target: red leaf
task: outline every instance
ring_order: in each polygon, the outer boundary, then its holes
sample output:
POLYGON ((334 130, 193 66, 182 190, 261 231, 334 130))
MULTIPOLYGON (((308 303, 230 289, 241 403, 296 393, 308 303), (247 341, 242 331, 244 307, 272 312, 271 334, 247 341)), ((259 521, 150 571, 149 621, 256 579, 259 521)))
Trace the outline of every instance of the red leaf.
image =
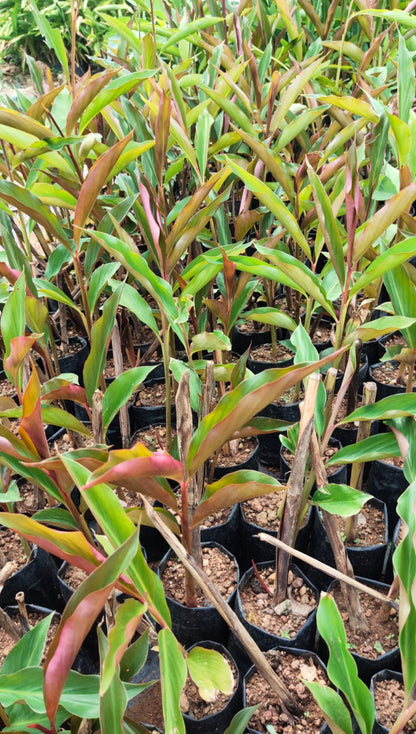
POLYGON ((22 420, 19 429, 19 434, 26 445, 33 453, 41 458, 46 458, 50 455, 42 419, 40 396, 40 382, 36 370, 33 368, 31 376, 23 394, 22 415, 22 420))

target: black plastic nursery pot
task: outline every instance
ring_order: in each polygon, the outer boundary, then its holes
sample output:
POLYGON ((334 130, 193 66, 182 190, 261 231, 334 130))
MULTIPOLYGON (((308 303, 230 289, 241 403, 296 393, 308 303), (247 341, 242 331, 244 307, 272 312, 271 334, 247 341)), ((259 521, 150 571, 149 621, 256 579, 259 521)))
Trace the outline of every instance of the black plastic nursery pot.
POLYGON ((231 339, 233 351, 234 351, 241 355, 252 346, 253 347, 270 342, 270 329, 262 329, 247 331, 243 329, 238 324, 233 327, 231 333, 231 339))
MULTIPOLYGON (((392 367, 398 367, 399 363, 393 360, 385 362, 380 362, 372 365, 369 370, 369 376, 372 381, 376 383, 377 387, 377 401, 395 394, 401 394, 406 392, 405 386, 392 383, 388 383, 381 380, 374 375, 374 370, 375 370, 386 365, 392 365, 392 367)), ((413 387, 413 391, 415 393, 416 387, 413 387)))
POLYGON ((57 579, 56 566, 52 556, 41 548, 34 546, 33 551, 33 557, 28 564, 20 569, 6 581, 0 593, 0 607, 4 608, 15 604, 15 595, 23 590, 27 604, 35 604, 60 611, 65 607, 65 601, 57 579))
POLYGON ((241 525, 242 521, 240 504, 236 504, 232 508, 230 513, 226 521, 209 527, 202 527, 201 532, 201 539, 203 543, 208 542, 213 542, 222 546, 234 556, 241 570, 241 562, 244 552, 244 544, 242 540, 242 529, 241 525))
MULTIPOLYGON (((359 677, 363 680, 366 685, 369 685, 372 676, 384 669, 400 671, 401 667, 401 663, 399 646, 398 645, 384 653, 380 653, 377 657, 370 657, 357 653, 351 646, 350 651, 356 663, 359 677)), ((389 585, 375 580, 356 576, 357 581, 376 589, 386 596, 390 589, 389 585)), ((319 636, 317 652, 325 662, 328 657, 327 646, 319 636)), ((335 586, 340 583, 334 579, 327 589, 327 593, 331 593, 335 586)), ((371 627, 371 618, 369 622, 371 627)))
MULTIPOLYGON (((148 425, 153 425, 165 422, 166 418, 166 405, 136 405, 138 392, 134 397, 133 401, 129 407, 130 420, 132 433, 148 425)), ((164 384, 164 377, 154 378, 152 372, 152 377, 145 381, 144 385, 148 387, 164 384)), ((176 409, 174 403, 171 406, 171 418, 174 423, 176 419, 176 409)))
MULTIPOLYGON (((247 368, 256 374, 265 370, 274 368, 279 367, 283 367, 290 366, 293 362, 293 357, 288 357, 280 360, 272 361, 261 361, 249 356, 247 360, 247 368)), ((272 345, 267 344, 268 347, 272 345)))
MULTIPOLYGON (((280 645, 273 648, 268 652, 274 652, 277 654, 281 651, 297 657, 305 658, 305 662, 312 661, 315 666, 321 668, 326 674, 326 668, 324 664, 317 654, 306 649, 287 647, 281 647, 280 645)), ((256 701, 251 700, 247 701, 247 687, 251 678, 258 671, 254 665, 249 668, 244 676, 243 683, 243 704, 244 708, 250 705, 255 705, 256 701)), ((281 722, 277 723, 273 721, 274 731, 278 734, 282 734, 287 731, 288 723, 287 713, 284 709, 281 722)), ((265 734, 267 731, 265 727, 260 730, 250 727, 250 721, 246 730, 247 734, 265 734)), ((312 723, 306 714, 304 723, 305 729, 305 734, 311 731, 317 731, 317 728, 312 728, 312 723)), ((330 730, 322 715, 322 725, 319 731, 322 734, 330 734, 330 730)), ((293 731, 300 731, 294 719, 293 724, 294 726, 293 731)), ((275 694, 270 690, 270 697, 272 702, 275 694)), ((303 686, 300 675, 299 680, 300 685, 303 686)), ((296 691, 291 690, 291 694, 293 692, 296 698, 296 691)), ((302 700, 299 700, 300 707, 302 707, 302 700)), ((264 685, 269 685, 262 682, 262 690, 264 685)), ((260 700, 260 688, 259 690, 259 702, 260 700)), ((279 705, 278 700, 275 705, 279 705)))
MULTIPOLYGON (((234 604, 235 612, 261 650, 266 651, 279 646, 283 648, 292 647, 298 649, 310 650, 314 648, 316 632, 316 610, 312 611, 296 634, 290 638, 272 634, 254 623, 248 619, 244 610, 241 595, 245 587, 253 580, 254 571, 251 567, 244 573, 239 584, 234 604)), ((228 648, 236 661, 241 672, 245 674, 252 663, 245 650, 237 638, 231 633, 228 643, 228 648)), ((303 579, 304 583, 313 593, 318 604, 318 592, 316 588, 299 568, 294 563, 290 567, 295 575, 303 579)), ((257 565, 258 571, 273 565, 269 562, 264 562, 257 565)))
MULTIPOLYGON (((391 670, 387 669, 383 669, 372 676, 370 683, 370 690, 375 701, 375 722, 373 728, 373 734, 387 734, 390 730, 390 725, 387 726, 380 722, 375 695, 375 689, 379 681, 392 680, 396 681, 400 684, 403 684, 403 676, 401 672, 391 670)), ((396 713, 396 704, 400 703, 394 699, 389 699, 389 708, 396 713)), ((401 711, 401 707, 397 705, 397 717, 401 711)))
POLYGON ((242 680, 238 668, 229 651, 223 645, 210 640, 203 640, 188 648, 188 652, 195 646, 201 647, 217 651, 235 668, 236 676, 236 683, 234 691, 223 708, 217 712, 200 718, 195 718, 187 713, 183 713, 183 717, 186 729, 186 734, 213 734, 217 732, 222 734, 229 725, 234 715, 242 708, 243 702, 243 689, 242 680))
MULTIPOLYGON (((387 509, 384 503, 375 498, 368 501, 367 506, 376 508, 384 513, 385 525, 384 542, 376 545, 364 546, 347 546, 347 552, 355 574, 369 579, 380 580, 383 575, 390 552, 389 535, 389 529, 387 509)), ((335 568, 335 563, 331 547, 322 520, 322 516, 318 509, 314 515, 314 520, 310 535, 309 553, 316 559, 335 568)), ((332 580, 328 575, 311 567, 310 579, 323 591, 332 580)))
POLYGON ((257 438, 254 439, 255 446, 244 462, 234 464, 226 466, 220 466, 216 465, 214 471, 214 479, 217 480, 229 473, 237 471, 250 470, 258 470, 259 458, 260 451, 259 450, 259 442, 257 438))
MULTIPOLYGON (((240 537, 241 548, 239 564, 241 573, 252 567, 252 561, 256 564, 267 562, 271 562, 275 559, 276 551, 274 546, 261 540, 257 537, 259 533, 265 532, 273 537, 278 537, 278 531, 246 520, 244 512, 244 502, 241 506, 240 537)), ((298 550, 306 552, 308 546, 310 535, 313 525, 313 508, 309 507, 303 524, 299 531, 294 548, 298 550)), ((267 504, 267 496, 263 498, 267 504)))
MULTIPOLYGON (((328 477, 328 482, 342 484, 347 484, 347 466, 344 464, 336 468, 328 477)), ((291 467, 288 461, 286 460, 283 445, 281 445, 280 456, 280 474, 284 482, 287 481, 291 472, 291 467)), ((338 439, 331 437, 329 441, 329 447, 338 449, 342 448, 341 444, 338 439)))
MULTIPOLYGON (((193 645, 203 637, 225 645, 228 638, 228 626, 217 610, 212 605, 196 607, 188 607, 167 596, 166 601, 171 614, 172 630, 180 643, 186 647, 193 645)), ((237 584, 239 579, 238 564, 232 554, 225 548, 214 542, 202 543, 202 547, 217 547, 226 554, 230 560, 230 564, 234 564, 237 574, 237 584)), ((176 557, 171 549, 163 558, 157 571, 160 577, 169 561, 176 557)), ((235 589, 226 600, 231 606, 236 593, 235 589)))
POLYGON ((402 468, 391 464, 381 460, 373 460, 370 465, 367 484, 367 492, 380 500, 386 504, 390 528, 392 532, 399 519, 397 512, 397 502, 400 496, 409 485, 406 479, 402 468))

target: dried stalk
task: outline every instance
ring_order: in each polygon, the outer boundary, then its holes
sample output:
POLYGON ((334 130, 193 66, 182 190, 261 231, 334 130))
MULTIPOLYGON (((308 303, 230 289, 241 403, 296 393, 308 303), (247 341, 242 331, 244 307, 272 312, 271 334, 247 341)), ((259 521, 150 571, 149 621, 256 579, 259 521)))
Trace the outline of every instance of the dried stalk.
POLYGON ((25 601, 25 595, 22 590, 15 595, 15 599, 17 603, 19 612, 19 616, 24 632, 30 631, 31 626, 26 606, 25 601))
MULTIPOLYGON (((336 568, 347 576, 354 577, 353 570, 341 537, 336 516, 322 510, 323 521, 334 556, 336 568)), ((358 592, 350 585, 342 584, 342 591, 346 599, 347 607, 349 610, 349 622, 351 629, 367 631, 368 625, 362 613, 358 592)), ((314 430, 311 435, 310 446, 310 450, 311 460, 316 479, 317 488, 324 488, 328 483, 326 472, 321 454, 316 432, 314 430)))
POLYGON ((286 687, 273 670, 269 663, 235 613, 221 596, 216 587, 202 569, 198 567, 195 561, 176 537, 169 529, 144 496, 141 495, 143 505, 149 518, 165 539, 200 586, 208 600, 212 603, 244 647, 247 653, 262 675, 279 697, 288 710, 295 714, 299 714, 300 709, 296 701, 286 687))
POLYGON ((383 603, 397 609, 399 608, 398 602, 382 594, 378 591, 358 581, 353 577, 346 575, 337 569, 322 562, 303 552, 289 546, 277 538, 261 531, 259 534, 254 536, 259 539, 285 551, 296 558, 338 580, 350 585, 358 590, 368 594, 383 603))
MULTIPOLYGON (((305 476, 305 469, 309 451, 309 445, 313 422, 317 393, 321 377, 319 374, 311 374, 308 380, 304 400, 301 407, 301 416, 298 439, 292 468, 289 480, 280 527, 280 538, 289 546, 293 546, 295 542, 299 518, 302 507, 303 491, 305 476)), ((276 580, 274 592, 274 605, 278 605, 287 598, 287 582, 290 558, 287 553, 277 549, 276 554, 276 580)))
MULTIPOLYGON (((365 463, 363 462, 354 462, 351 471, 350 486, 361 491, 365 463)), ((370 382, 363 385, 363 405, 368 406, 375 403, 377 388, 376 383, 370 382)), ((348 517, 346 523, 346 528, 345 532, 347 541, 350 542, 356 538, 358 526, 358 514, 348 517)), ((369 437, 371 429, 371 421, 361 421, 358 426, 356 441, 357 443, 362 440, 369 437)))
POLYGON ((102 402, 103 394, 101 390, 97 389, 93 394, 92 417, 92 430, 94 442, 99 444, 103 444, 103 431, 102 408, 102 402))
POLYGON ((17 643, 22 637, 23 633, 10 616, 0 607, 0 625, 11 638, 17 643))
MULTIPOLYGON (((112 345, 115 373, 116 377, 123 373, 123 362, 119 327, 116 319, 112 334, 112 345)), ((130 438, 130 426, 127 403, 120 408, 119 413, 120 431, 122 442, 122 448, 129 448, 130 438)))

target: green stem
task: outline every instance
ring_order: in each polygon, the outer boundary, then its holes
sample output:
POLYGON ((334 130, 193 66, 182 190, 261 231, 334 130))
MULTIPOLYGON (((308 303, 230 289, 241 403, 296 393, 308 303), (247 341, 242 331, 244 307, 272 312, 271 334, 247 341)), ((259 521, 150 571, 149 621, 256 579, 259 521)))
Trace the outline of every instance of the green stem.
POLYGON ((162 321, 162 343, 163 359, 165 379, 166 389, 166 433, 167 451, 170 451, 172 436, 171 413, 171 382, 169 366, 169 358, 170 350, 169 346, 170 334, 170 329, 169 324, 163 309, 161 309, 162 321))

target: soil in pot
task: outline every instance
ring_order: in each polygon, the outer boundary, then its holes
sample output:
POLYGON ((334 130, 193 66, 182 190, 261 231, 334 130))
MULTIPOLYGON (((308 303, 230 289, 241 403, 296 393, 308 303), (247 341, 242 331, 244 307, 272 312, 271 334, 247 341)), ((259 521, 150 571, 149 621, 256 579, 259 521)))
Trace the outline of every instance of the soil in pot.
MULTIPOLYGON (((385 505, 375 498, 366 503, 358 515, 358 523, 356 541, 347 542, 345 537, 346 519, 338 517, 339 526, 349 558, 352 564, 355 574, 377 580, 381 579, 387 556, 390 552, 388 541, 388 524, 387 511, 385 505)), ((322 519, 321 514, 318 510, 314 518, 314 525, 311 531, 309 552, 314 558, 334 567, 335 563, 332 551, 322 519)), ((325 589, 331 581, 330 577, 326 574, 311 567, 310 578, 320 589, 325 589)))
MULTIPOLYGON (((389 731, 402 711, 404 706, 404 690, 402 674, 398 672, 389 670, 384 670, 372 677, 371 683, 371 687, 376 709, 376 721, 374 729, 375 734, 383 734, 389 731)), ((407 724, 402 731, 405 734, 414 734, 414 728, 407 724)))
MULTIPOLYGON (((166 420, 166 385, 164 380, 150 380, 148 384, 144 384, 135 395, 132 403, 130 407, 131 420, 133 427, 133 431, 149 424, 163 422, 166 420)), ((171 390, 171 414, 174 421, 175 418, 175 395, 173 390, 171 390)))
MULTIPOLYGON (((399 376, 399 362, 392 360, 389 361, 377 363, 370 368, 370 378, 376 382, 377 386, 377 400, 380 400, 385 397, 399 393, 404 393, 406 389, 404 382, 398 382, 399 376)), ((416 391, 415 382, 415 375, 413 375, 413 391, 416 391)))
MULTIPOLYGON (((390 605, 386 605, 368 594, 359 591, 359 597, 363 616, 368 622, 366 630, 352 630, 348 624, 349 616, 348 607, 339 583, 335 581, 330 588, 330 592, 336 603, 344 623, 349 649, 357 664, 359 675, 367 685, 375 673, 386 667, 398 669, 400 665, 400 657, 398 645, 398 611, 390 605)), ((361 578, 360 580, 386 594, 389 588, 387 585, 375 583, 361 578)), ((326 656, 326 644, 318 649, 325 648, 322 654, 323 660, 326 656)))
POLYGON ((270 730, 267 726, 273 726, 276 734, 319 734, 325 722, 322 712, 303 681, 316 682, 328 686, 329 682, 324 666, 316 655, 306 652, 298 656, 295 651, 281 650, 268 650, 266 655, 271 665, 279 677, 288 689, 296 698, 304 713, 298 717, 290 715, 281 705, 281 701, 261 675, 254 669, 250 670, 245 677, 244 686, 244 706, 258 705, 257 709, 251 718, 249 724, 248 732, 267 734, 270 730))
MULTIPOLYGON (((139 429, 134 434, 131 440, 131 446, 132 446, 139 441, 145 445, 149 450, 153 451, 166 450, 166 425, 160 424, 158 425, 149 425, 139 429)), ((176 435, 176 430, 172 427, 172 441, 176 435)))
MULTIPOLYGON (((158 572, 164 586, 166 596, 172 619, 172 630, 179 641, 186 646, 194 645, 202 636, 224 644, 228 637, 228 628, 226 623, 218 612, 202 594, 198 594, 198 607, 185 607, 184 568, 171 551, 162 560, 158 572)), ((203 569, 230 604, 233 599, 239 579, 237 561, 228 550, 214 543, 203 543, 203 569)))
POLYGON ((263 344, 251 349, 247 362, 247 366, 252 372, 257 373, 272 366, 285 366, 290 365, 293 361, 293 351, 281 343, 278 343, 276 348, 277 350, 273 355, 273 349, 271 344, 263 344))
MULTIPOLYGON (((258 466, 259 443, 256 437, 246 437, 241 439, 237 439, 227 442, 221 449, 216 460, 213 475, 216 480, 228 473, 239 470, 257 470, 258 466)), ((209 473, 209 482, 212 474, 212 463, 209 473)))

